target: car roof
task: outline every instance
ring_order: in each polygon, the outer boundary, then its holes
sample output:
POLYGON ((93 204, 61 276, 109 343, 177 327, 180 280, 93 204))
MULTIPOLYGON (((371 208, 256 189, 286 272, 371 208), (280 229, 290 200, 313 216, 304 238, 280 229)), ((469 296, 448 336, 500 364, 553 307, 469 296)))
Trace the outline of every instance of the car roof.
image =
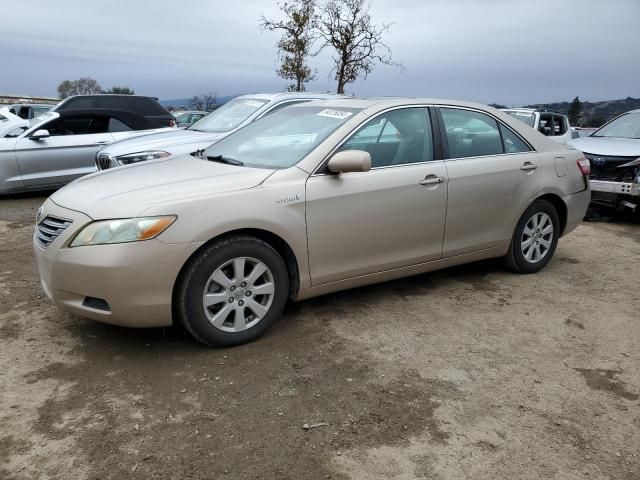
POLYGON ((533 113, 537 111, 539 111, 538 110, 531 108, 504 108, 500 110, 507 111, 513 111, 520 112, 533 113))
POLYGON ((346 96, 337 94, 318 92, 280 92, 278 93, 264 93, 246 94, 233 98, 236 99, 249 98, 254 99, 265 100, 270 102, 275 101, 282 101, 292 99, 335 99, 343 98, 346 96))
MULTIPOLYGON (((464 107, 485 110, 495 110, 491 107, 478 103, 458 100, 412 97, 384 97, 370 98, 348 97, 344 97, 328 100, 323 100, 313 103, 317 106, 322 106, 330 108, 337 107, 366 109, 376 107, 380 109, 385 108, 392 108, 398 106, 425 105, 464 107)), ((295 105, 289 108, 301 107, 305 105, 295 105)))
POLYGON ((103 108, 92 108, 90 109, 69 109, 56 112, 61 118, 63 118, 74 115, 104 115, 111 116, 122 121, 133 128, 135 130, 141 130, 159 128, 164 126, 154 120, 139 114, 135 112, 123 110, 103 108))

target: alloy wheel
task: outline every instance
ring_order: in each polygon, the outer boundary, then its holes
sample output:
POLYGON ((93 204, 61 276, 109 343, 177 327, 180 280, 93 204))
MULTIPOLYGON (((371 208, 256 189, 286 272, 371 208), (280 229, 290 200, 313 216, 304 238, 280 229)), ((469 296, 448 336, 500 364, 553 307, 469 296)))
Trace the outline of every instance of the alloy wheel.
POLYGON ((203 307, 208 321, 215 327, 226 332, 241 332, 254 326, 263 319, 268 312, 274 299, 275 289, 274 277, 271 271, 262 261, 248 257, 239 257, 228 261, 222 265, 211 275, 206 284, 203 294, 203 307))
POLYGON ((537 263, 543 259, 548 253, 552 247, 554 231, 553 223, 549 215, 542 212, 537 212, 526 223, 522 234, 521 243, 521 251, 526 261, 530 263, 537 263))

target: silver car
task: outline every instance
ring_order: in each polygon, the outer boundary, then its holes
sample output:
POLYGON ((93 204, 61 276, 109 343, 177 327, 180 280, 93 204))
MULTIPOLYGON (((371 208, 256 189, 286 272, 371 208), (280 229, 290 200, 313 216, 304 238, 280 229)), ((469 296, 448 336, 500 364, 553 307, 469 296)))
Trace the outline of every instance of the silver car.
POLYGON ((559 238, 577 227, 589 204, 588 163, 580 152, 555 143, 504 112, 472 103, 423 99, 379 99, 315 102, 286 108, 259 120, 211 146, 201 154, 138 164, 90 175, 56 192, 40 209, 33 241, 44 292, 61 308, 103 322, 136 327, 158 327, 180 321, 199 341, 216 346, 229 346, 251 341, 265 332, 281 314, 288 299, 298 300, 492 257, 503 257, 510 268, 521 273, 536 273, 552 259, 559 238))
POLYGON ((258 119, 276 112, 285 107, 314 100, 342 98, 333 94, 303 92, 297 93, 253 94, 236 97, 186 129, 182 129, 142 136, 135 139, 117 142, 100 151, 96 159, 96 165, 99 171, 119 166, 178 155, 188 154, 204 148, 258 119))
POLYGON ((573 147, 584 152, 585 157, 591 162, 591 185, 594 202, 608 205, 623 209, 627 208, 640 213, 640 110, 634 110, 621 115, 612 120, 588 136, 575 139, 570 142, 573 147))
POLYGON ((33 120, 31 125, 13 129, 0 138, 0 195, 25 191, 51 189, 59 187, 81 176, 95 172, 95 155, 101 148, 113 142, 151 131, 175 130, 168 127, 158 127, 157 123, 131 112, 107 109, 97 109, 83 110, 76 109, 45 113, 33 120))

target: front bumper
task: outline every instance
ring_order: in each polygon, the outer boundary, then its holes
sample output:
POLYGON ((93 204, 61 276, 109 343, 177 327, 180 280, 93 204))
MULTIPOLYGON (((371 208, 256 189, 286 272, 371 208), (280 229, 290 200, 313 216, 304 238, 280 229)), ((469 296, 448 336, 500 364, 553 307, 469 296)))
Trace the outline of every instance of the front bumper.
POLYGON ((47 295, 57 306, 80 316, 111 324, 133 327, 153 327, 172 325, 172 294, 174 285, 181 268, 192 254, 202 243, 167 244, 157 239, 131 243, 67 248, 68 244, 75 234, 93 219, 84 214, 60 207, 48 200, 43 207, 43 217, 51 215, 72 220, 72 224, 46 248, 42 248, 35 240, 33 246, 43 289, 47 295))
POLYGON ((590 180, 590 187, 593 192, 598 192, 620 194, 624 194, 634 196, 640 196, 640 183, 633 183, 609 181, 595 180, 590 180))

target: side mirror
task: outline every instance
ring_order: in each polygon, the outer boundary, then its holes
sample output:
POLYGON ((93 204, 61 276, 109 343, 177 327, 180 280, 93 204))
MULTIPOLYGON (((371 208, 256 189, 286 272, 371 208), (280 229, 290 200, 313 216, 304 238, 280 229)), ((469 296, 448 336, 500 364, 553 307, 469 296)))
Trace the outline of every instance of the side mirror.
POLYGON ((50 137, 50 134, 48 130, 44 129, 40 129, 35 132, 28 137, 32 140, 41 140, 50 137))
POLYGON ((368 152, 360 150, 347 150, 336 153, 327 164, 328 171, 334 173, 365 172, 371 170, 371 157, 368 152))

